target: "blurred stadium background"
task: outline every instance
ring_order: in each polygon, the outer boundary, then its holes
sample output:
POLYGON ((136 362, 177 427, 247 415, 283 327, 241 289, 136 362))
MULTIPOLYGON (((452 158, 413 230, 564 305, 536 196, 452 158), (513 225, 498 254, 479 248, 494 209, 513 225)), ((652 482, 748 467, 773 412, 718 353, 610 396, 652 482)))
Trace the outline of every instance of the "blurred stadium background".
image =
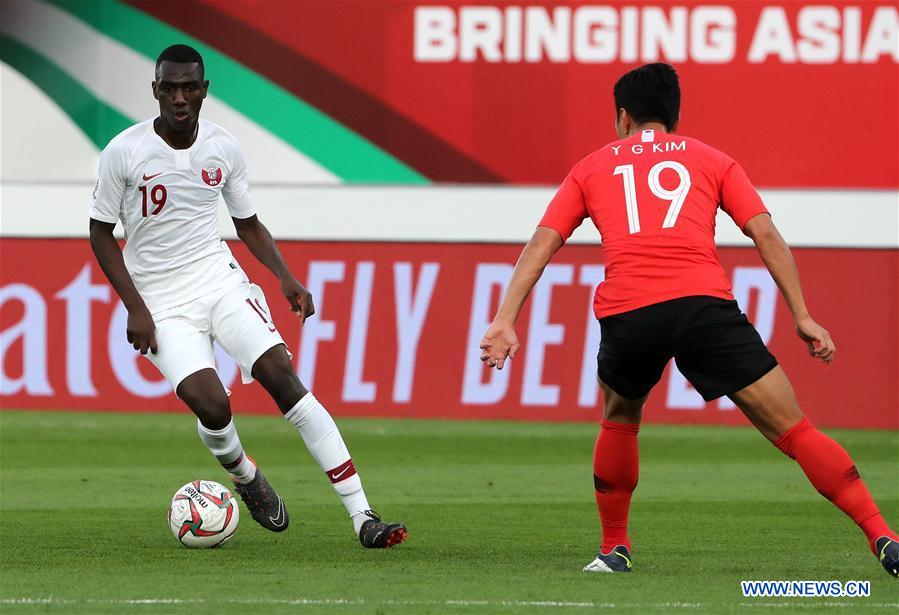
MULTIPOLYGON (((672 365, 650 398, 645 421, 698 426, 650 425, 641 430, 641 476, 632 516, 637 574, 598 578, 579 570, 590 559, 598 528, 589 460, 600 412, 595 375, 599 329, 590 310, 593 290, 604 274, 597 233, 586 223, 551 264, 519 321, 523 351, 504 372, 487 372, 476 349, 518 255, 558 184, 576 161, 614 138, 612 88, 620 73, 657 59, 677 65, 684 93, 681 131, 724 150, 744 165, 794 250, 813 315, 830 330, 840 351, 830 368, 812 362, 794 336, 790 314, 753 248, 725 216, 719 220, 717 239, 738 300, 793 380, 806 414, 845 444, 890 523, 898 519, 899 422, 899 12, 894 1, 643 1, 621 3, 361 1, 0 1, 0 408, 0 608, 3 612, 168 613, 214 607, 342 613, 580 612, 609 606, 633 612, 745 613, 747 605, 797 613, 832 606, 896 613, 895 582, 882 573, 850 522, 814 491, 796 466, 749 428, 726 400, 705 404, 672 365), (273 537, 245 515, 234 541, 211 554, 179 549, 162 521, 175 488, 194 478, 227 479, 196 437, 195 426, 160 375, 125 342, 125 312, 94 261, 87 238, 87 208, 101 149, 119 130, 157 114, 150 88, 156 54, 176 41, 199 48, 212 86, 202 114, 235 134, 246 152, 259 211, 296 274, 315 296, 317 313, 301 330, 271 276, 235 241, 231 245, 252 278, 263 287, 303 380, 337 417, 377 510, 410 524, 410 542, 388 553, 360 550, 329 485, 259 386, 239 386, 234 362, 220 354, 219 373, 230 389, 243 440, 289 504, 292 530, 273 537), (740 579, 872 579, 872 597, 740 601, 740 579)), ((222 216, 222 233, 233 240, 231 222, 222 216)))
MULTIPOLYGON (((725 150, 745 166, 795 251, 813 315, 832 331, 840 352, 827 370, 810 362, 793 336, 789 312, 752 248, 726 218, 718 225, 722 261, 732 277, 736 296, 793 379, 806 411, 823 427, 899 428, 899 295, 897 7, 891 2, 629 2, 627 6, 529 2, 511 4, 407 1, 311 2, 4 1, 0 6, 2 46, 2 241, 2 405, 9 408, 180 411, 180 405, 149 363, 136 357, 124 340, 124 312, 89 253, 86 210, 101 148, 122 128, 156 114, 150 87, 156 54, 174 41, 193 44, 203 53, 211 87, 202 115, 234 133, 246 149, 261 218, 271 228, 297 276, 313 291, 318 312, 302 331, 281 302, 272 279, 238 246, 237 255, 266 292, 302 377, 339 416, 595 420, 600 415, 594 374, 598 332, 589 310, 590 296, 604 272, 596 232, 586 224, 547 272, 519 323, 525 349, 507 372, 489 373, 480 366, 476 347, 518 253, 559 181, 578 159, 614 138, 611 87, 621 72, 640 63, 661 60, 677 65, 684 93, 681 131, 725 150)), ((743 418, 726 400, 706 405, 672 366, 650 399, 649 422, 743 424, 743 418)), ((239 412, 272 412, 260 388, 237 386, 234 363, 221 356, 220 369, 239 412)))

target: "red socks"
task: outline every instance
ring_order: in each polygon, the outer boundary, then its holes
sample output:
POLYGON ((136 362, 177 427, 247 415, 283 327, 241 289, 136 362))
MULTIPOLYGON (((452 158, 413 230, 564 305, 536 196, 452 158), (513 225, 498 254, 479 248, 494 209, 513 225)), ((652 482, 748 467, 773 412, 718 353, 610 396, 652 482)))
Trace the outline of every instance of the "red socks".
POLYGON ((875 539, 885 535, 896 536, 886 524, 848 453, 835 441, 815 428, 806 417, 775 441, 775 446, 788 456, 796 460, 816 490, 851 518, 864 531, 873 552, 875 539))
MULTIPOLYGON (((885 522, 848 453, 835 441, 815 428, 806 417, 775 441, 775 446, 788 456, 796 460, 816 490, 853 520, 865 534, 873 552, 876 539, 882 536, 898 537, 885 522)), ((638 438, 639 424, 625 424, 602 420, 594 452, 594 480, 596 500, 602 527, 602 553, 609 553, 616 545, 625 545, 630 551, 631 545, 627 532, 630 501, 637 484, 639 471, 638 438)))
POLYGON ((632 494, 637 485, 639 472, 638 439, 639 424, 629 424, 610 422, 603 419, 601 423, 601 429, 596 441, 594 455, 594 476, 595 494, 602 527, 602 553, 609 553, 616 545, 624 545, 630 550, 631 544, 627 534, 629 508, 632 494))

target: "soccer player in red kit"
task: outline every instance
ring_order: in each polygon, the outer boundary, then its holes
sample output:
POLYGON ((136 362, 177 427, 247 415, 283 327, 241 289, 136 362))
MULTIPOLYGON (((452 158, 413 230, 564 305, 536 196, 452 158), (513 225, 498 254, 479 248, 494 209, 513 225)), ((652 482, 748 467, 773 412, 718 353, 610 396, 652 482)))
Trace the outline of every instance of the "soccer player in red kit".
POLYGON ((627 530, 630 501, 638 479, 638 432, 644 403, 671 358, 707 402, 727 394, 757 429, 785 454, 797 461, 814 487, 858 525, 886 571, 899 577, 899 539, 885 522, 849 455, 839 444, 813 426, 800 409, 789 380, 734 300, 714 245, 716 211, 720 206, 753 242, 793 314, 797 333, 813 358, 831 364, 836 348, 828 332, 813 320, 805 304, 791 253, 742 167, 726 155, 693 138, 672 134, 679 120, 680 92, 676 71, 668 64, 650 64, 628 72, 614 86, 617 140, 582 159, 566 177, 520 257, 496 317, 481 341, 482 360, 499 370, 521 347, 513 327, 523 304, 550 259, 585 218, 590 218, 601 234, 607 277, 597 289, 593 308, 602 328, 597 371, 604 398, 604 413, 594 455, 595 494, 602 527, 600 554, 583 569, 589 572, 629 572, 633 567, 627 530))

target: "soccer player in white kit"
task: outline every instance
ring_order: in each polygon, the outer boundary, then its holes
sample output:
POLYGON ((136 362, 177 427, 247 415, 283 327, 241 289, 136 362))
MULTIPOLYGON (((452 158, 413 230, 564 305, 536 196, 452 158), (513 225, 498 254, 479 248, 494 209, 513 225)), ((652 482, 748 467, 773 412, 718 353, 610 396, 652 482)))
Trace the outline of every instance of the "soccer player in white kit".
POLYGON ((253 518, 270 531, 283 531, 289 524, 284 503, 249 456, 245 454, 233 423, 228 396, 214 368, 213 340, 239 364, 244 384, 256 378, 299 432, 312 456, 327 475, 351 517, 355 531, 365 548, 389 548, 406 540, 406 527, 400 523, 384 523, 370 508, 354 465, 333 418, 297 377, 285 345, 274 324, 261 289, 250 282, 218 234, 217 211, 219 195, 223 196, 239 237, 257 259, 278 277, 282 292, 301 321, 315 314, 311 294, 292 276, 270 234, 257 217, 240 146, 233 136, 213 123, 198 118, 208 87, 200 54, 188 45, 174 45, 164 50, 157 59, 152 90, 159 103, 159 117, 138 124, 117 135, 102 152, 98 180, 89 210, 91 246, 100 266, 128 310, 127 340, 155 364, 181 398, 197 416, 199 437, 228 472, 253 518), (112 233, 119 219, 125 228, 126 244, 122 251, 112 233))

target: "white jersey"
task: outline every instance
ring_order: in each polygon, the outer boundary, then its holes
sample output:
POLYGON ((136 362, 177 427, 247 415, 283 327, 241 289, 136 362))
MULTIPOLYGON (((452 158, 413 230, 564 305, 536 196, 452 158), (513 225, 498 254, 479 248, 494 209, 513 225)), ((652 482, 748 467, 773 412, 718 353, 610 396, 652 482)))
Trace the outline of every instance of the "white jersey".
POLYGON ((102 152, 98 179, 89 210, 90 218, 109 223, 122 222, 125 232, 124 261, 137 289, 152 313, 187 303, 229 284, 236 284, 246 279, 219 234, 217 210, 219 195, 223 196, 231 217, 248 218, 255 214, 254 201, 248 184, 246 164, 238 142, 231 134, 212 122, 199 120, 197 139, 189 149, 174 150, 154 131, 152 119, 131 127, 117 135, 102 152))

